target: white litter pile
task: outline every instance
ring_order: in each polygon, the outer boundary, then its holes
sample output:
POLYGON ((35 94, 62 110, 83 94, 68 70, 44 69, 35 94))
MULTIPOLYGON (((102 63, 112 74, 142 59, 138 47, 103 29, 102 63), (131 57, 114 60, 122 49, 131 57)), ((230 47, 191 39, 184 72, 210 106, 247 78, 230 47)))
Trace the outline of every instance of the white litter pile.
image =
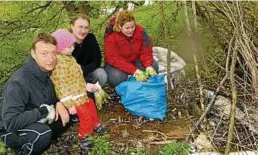
MULTIPOLYGON (((194 153, 191 153, 188 155, 224 155, 221 153, 217 152, 213 152, 211 151, 216 150, 213 146, 208 137, 205 133, 201 132, 197 138, 194 141, 192 145, 195 147, 190 151, 194 153)), ((232 152, 228 154, 230 155, 258 155, 258 151, 254 151, 256 150, 252 151, 246 151, 232 152)))
MULTIPOLYGON (((229 155, 258 155, 258 151, 241 151, 239 152, 230 152, 229 155)), ((193 153, 189 155, 224 155, 222 153, 214 152, 202 152, 200 153, 193 153)))
MULTIPOLYGON (((172 51, 171 50, 170 59, 170 67, 171 81, 170 81, 172 88, 175 88, 177 83, 179 82, 179 80, 185 76, 185 73, 184 68, 186 65, 185 61, 182 58, 172 51)), ((153 47, 153 56, 154 60, 158 62, 159 68, 159 74, 167 74, 167 55, 168 49, 167 49, 160 47, 153 47)), ((198 139, 196 140, 194 145, 198 148, 199 146, 200 150, 197 151, 205 151, 203 152, 198 153, 194 151, 192 151, 196 153, 190 153, 190 155, 222 155, 222 153, 217 152, 213 152, 211 151, 215 149, 213 147, 212 149, 212 144, 208 143, 208 141, 203 141, 206 139, 202 136, 201 138, 201 135, 198 142, 198 139)), ((230 155, 258 155, 258 151, 242 151, 238 152, 232 152, 228 154, 230 155)))
MULTIPOLYGON (((171 50, 170 59, 170 67, 171 81, 170 81, 172 88, 175 88, 176 84, 182 77, 183 76, 185 76, 185 73, 184 68, 186 64, 184 60, 182 58, 172 51, 171 50)), ((153 47, 153 56, 154 60, 158 62, 159 68, 159 74, 167 74, 167 55, 168 49, 167 49, 160 47, 153 47)))

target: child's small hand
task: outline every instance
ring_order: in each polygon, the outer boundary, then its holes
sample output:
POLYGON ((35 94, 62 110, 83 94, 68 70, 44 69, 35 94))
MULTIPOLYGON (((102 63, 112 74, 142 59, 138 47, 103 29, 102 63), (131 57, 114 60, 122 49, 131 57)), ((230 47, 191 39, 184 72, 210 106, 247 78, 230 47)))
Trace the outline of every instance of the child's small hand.
POLYGON ((75 106, 69 108, 69 113, 72 115, 76 114, 77 112, 75 106))
POLYGON ((95 85, 94 83, 94 86, 96 90, 96 91, 100 91, 100 89, 102 89, 98 81, 97 81, 95 85))
POLYGON ((96 84, 88 83, 86 85, 86 89, 87 91, 93 93, 91 92, 95 92, 99 90, 99 88, 96 84))

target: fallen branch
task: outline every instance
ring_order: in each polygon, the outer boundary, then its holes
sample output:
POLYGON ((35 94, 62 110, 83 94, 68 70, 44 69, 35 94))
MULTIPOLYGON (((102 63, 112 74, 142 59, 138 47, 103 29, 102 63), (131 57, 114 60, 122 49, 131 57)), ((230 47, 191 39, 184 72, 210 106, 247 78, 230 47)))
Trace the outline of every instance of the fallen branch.
POLYGON ((158 133, 162 135, 163 136, 164 136, 163 140, 167 140, 167 137, 169 137, 165 134, 159 131, 153 130, 142 130, 142 132, 156 133, 158 133))
POLYGON ((168 140, 164 141, 158 141, 152 142, 148 142, 148 144, 158 145, 162 145, 169 144, 175 142, 172 140, 168 140))

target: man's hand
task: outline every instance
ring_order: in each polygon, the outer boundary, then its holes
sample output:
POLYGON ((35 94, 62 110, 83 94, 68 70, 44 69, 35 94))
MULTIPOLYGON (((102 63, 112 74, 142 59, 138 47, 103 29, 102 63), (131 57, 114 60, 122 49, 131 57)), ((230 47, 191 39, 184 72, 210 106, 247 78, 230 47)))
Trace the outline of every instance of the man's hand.
POLYGON ((146 72, 140 71, 142 70, 137 69, 134 74, 135 77, 137 81, 139 81, 143 82, 147 81, 147 77, 145 73, 146 72))
POLYGON ((69 121, 69 114, 67 110, 64 105, 60 102, 57 102, 56 107, 56 119, 55 120, 57 121, 60 114, 60 116, 64 127, 69 121))
POLYGON ((38 121, 40 123, 46 123, 48 120, 48 124, 50 124, 54 121, 55 117, 55 109, 53 105, 50 105, 52 106, 45 104, 43 104, 39 107, 42 108, 46 108, 48 112, 48 115, 47 116, 43 118, 38 121))
POLYGON ((150 75, 151 77, 157 75, 156 71, 152 68, 154 67, 147 67, 146 70, 146 74, 149 78, 150 75))

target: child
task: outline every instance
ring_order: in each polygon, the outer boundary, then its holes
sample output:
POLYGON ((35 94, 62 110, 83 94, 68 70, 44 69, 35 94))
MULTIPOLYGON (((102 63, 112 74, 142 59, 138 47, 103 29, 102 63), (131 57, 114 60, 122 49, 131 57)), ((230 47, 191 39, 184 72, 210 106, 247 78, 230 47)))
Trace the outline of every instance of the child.
POLYGON ((51 35, 55 37, 57 44, 57 51, 58 53, 57 58, 57 62, 56 66, 51 75, 51 79, 54 85, 57 96, 60 100, 67 108, 70 114, 77 114, 79 118, 79 133, 80 145, 82 149, 87 150, 91 147, 92 143, 88 138, 88 135, 95 134, 102 135, 108 132, 107 128, 103 127, 100 123, 95 106, 94 101, 88 97, 86 91, 93 92, 97 91, 101 88, 95 84, 86 83, 84 79, 82 71, 80 65, 78 65, 75 59, 71 56, 74 48, 74 44, 76 40, 75 36, 67 30, 63 29, 59 29, 51 35))

